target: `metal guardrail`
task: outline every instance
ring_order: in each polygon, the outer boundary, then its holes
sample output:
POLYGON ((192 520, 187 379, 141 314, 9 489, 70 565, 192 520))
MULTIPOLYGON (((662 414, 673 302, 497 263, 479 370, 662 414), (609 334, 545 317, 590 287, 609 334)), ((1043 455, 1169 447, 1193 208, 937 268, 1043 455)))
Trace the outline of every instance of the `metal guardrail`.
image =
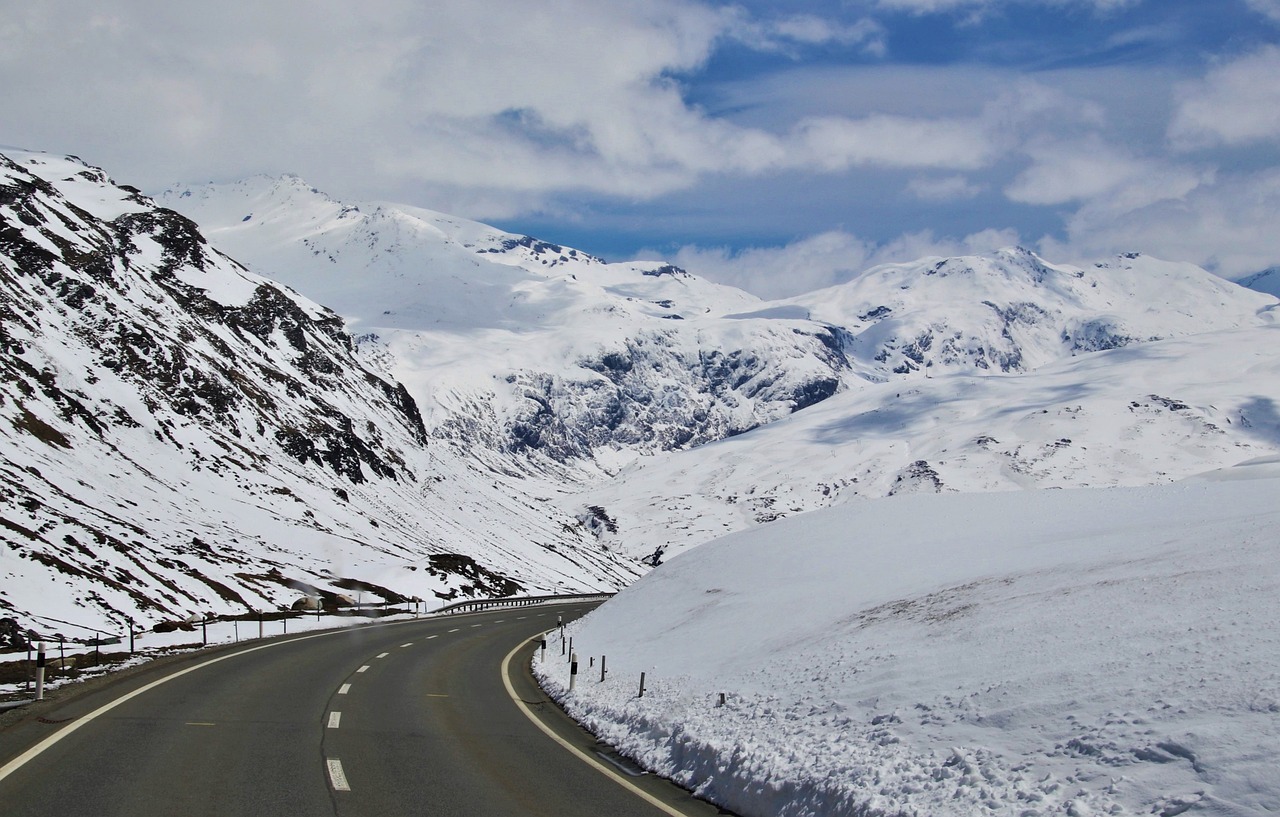
POLYGON ((548 602, 603 601, 613 597, 615 593, 602 593, 559 595, 528 597, 511 597, 491 599, 479 599, 455 603, 432 611, 431 615, 448 615, 466 612, 474 612, 492 609, 532 606, 548 602))

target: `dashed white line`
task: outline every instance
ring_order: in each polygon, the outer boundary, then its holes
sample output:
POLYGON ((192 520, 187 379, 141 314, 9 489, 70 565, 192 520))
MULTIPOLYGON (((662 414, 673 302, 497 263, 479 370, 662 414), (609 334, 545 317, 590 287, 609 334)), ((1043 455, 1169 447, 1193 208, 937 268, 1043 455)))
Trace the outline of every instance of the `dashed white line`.
POLYGON ((504 620, 498 620, 493 623, 503 623, 505 622, 505 618, 504 620))
POLYGON ((379 654, 375 657, 378 659, 381 659, 386 657, 390 654, 388 652, 384 652, 379 654))
POLYGON ((454 633, 459 631, 461 629, 459 628, 455 628, 450 630, 449 629, 448 633, 454 633))
POLYGON ((472 628, 477 628, 483 626, 482 624, 474 624, 469 626, 472 628))
POLYGON ((332 729, 336 729, 340 728, 341 716, 341 711, 330 711, 327 728, 332 729))
POLYGON ((413 646, 413 642, 411 642, 400 645, 401 648, 407 648, 413 646))
POLYGON ((370 665, 365 665, 356 670, 357 673, 364 673, 370 669, 370 665))
POLYGON ((517 617, 517 620, 524 620, 528 617, 526 616, 521 616, 517 617))
POLYGON ((341 685, 339 689, 337 694, 342 695, 348 694, 351 688, 352 684, 346 683, 341 685))
POLYGON ((340 759, 327 759, 326 763, 331 784, 335 791, 351 791, 350 786, 345 775, 340 759))
POLYGON ((429 641, 429 639, 434 639, 438 637, 438 634, 434 634, 426 637, 429 641))

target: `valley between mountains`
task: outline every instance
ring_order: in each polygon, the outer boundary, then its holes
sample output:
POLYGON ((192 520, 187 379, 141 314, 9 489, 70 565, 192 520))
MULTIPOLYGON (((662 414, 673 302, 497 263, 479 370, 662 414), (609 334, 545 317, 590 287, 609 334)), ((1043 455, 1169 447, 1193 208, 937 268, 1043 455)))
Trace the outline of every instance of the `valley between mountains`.
POLYGON ((76 158, 8 150, 0 170, 2 358, 0 611, 25 629, 50 616, 119 629, 126 620, 153 623, 352 597, 391 602, 620 589, 671 556, 717 536, 823 507, 901 494, 1161 484, 1280 450, 1280 366, 1275 355, 1277 299, 1190 266, 1127 253, 1083 268, 1054 264, 1024 249, 877 267, 834 289, 771 303, 662 262, 610 263, 569 247, 413 207, 335 200, 295 177, 256 177, 225 185, 175 186, 152 198, 76 158))

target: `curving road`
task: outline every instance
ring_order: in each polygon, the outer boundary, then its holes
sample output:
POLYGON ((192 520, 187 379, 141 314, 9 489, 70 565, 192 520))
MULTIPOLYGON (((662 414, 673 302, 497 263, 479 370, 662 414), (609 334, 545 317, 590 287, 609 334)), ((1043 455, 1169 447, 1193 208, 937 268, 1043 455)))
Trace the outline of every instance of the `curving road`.
POLYGON ((0 732, 0 809, 6 817, 57 814, 142 817, 258 815, 442 815, 592 815, 706 815, 722 813, 657 777, 602 773, 611 765, 596 761, 602 748, 546 700, 526 672, 532 637, 554 627, 557 616, 574 619, 593 604, 515 609, 381 625, 252 643, 166 665, 53 705, 34 705, 20 721, 0 732), (507 686, 548 724, 536 726, 512 697, 507 686), (548 736, 547 729, 577 747, 576 754, 548 736), (503 678, 504 659, 521 643, 510 664, 508 683, 503 678))

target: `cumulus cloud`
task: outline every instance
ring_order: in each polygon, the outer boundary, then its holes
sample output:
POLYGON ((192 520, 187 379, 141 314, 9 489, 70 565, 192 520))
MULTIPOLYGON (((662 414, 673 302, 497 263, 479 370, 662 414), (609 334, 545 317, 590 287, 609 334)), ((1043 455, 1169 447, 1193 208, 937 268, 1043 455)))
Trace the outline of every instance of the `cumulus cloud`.
POLYGON ((1185 149, 1214 146, 1219 144, 1238 145, 1254 142, 1280 140, 1280 84, 1275 79, 1280 76, 1280 47, 1267 46, 1251 54, 1215 67, 1203 79, 1178 86, 1179 105, 1169 129, 1169 135, 1175 145, 1185 149))
POLYGON ((133 173, 133 182, 158 187, 192 172, 215 177, 292 170, 341 194, 351 188, 390 197, 411 189, 434 191, 439 207, 499 198, 500 190, 525 203, 553 193, 580 192, 644 199, 685 188, 712 173, 754 174, 867 166, 972 168, 989 160, 992 152, 973 123, 898 116, 824 117, 777 129, 740 126, 688 103, 675 77, 698 69, 729 39, 763 50, 829 43, 882 51, 883 29, 869 21, 839 24, 813 16, 750 17, 739 8, 684 0, 623 0, 605 5, 585 0, 552 0, 548 3, 369 0, 358 7, 334 1, 262 3, 234 0, 212 6, 51 0, 16 8, 0 26, 0 101, 7 115, 6 141, 55 150, 64 147, 133 173))
POLYGON ((1232 279, 1275 265, 1280 259, 1280 238, 1274 230, 1275 213, 1280 212, 1280 169, 1271 169, 1260 173, 1240 174, 1219 173, 1182 196, 1154 199, 1141 206, 1125 206, 1104 198, 1087 203, 1069 216, 1066 240, 1043 239, 1040 246, 1046 254, 1065 259, 1081 259, 1135 249, 1162 258, 1190 261, 1232 279))
POLYGON ((931 231, 904 234, 889 242, 877 243, 841 230, 836 230, 805 237, 783 246, 748 248, 735 252, 726 248, 682 247, 675 256, 676 263, 693 273, 711 280, 739 287, 766 299, 780 299, 843 283, 877 264, 909 261, 928 256, 948 256, 980 253, 1018 244, 1019 236, 1014 230, 985 230, 960 239, 936 237, 931 231))

